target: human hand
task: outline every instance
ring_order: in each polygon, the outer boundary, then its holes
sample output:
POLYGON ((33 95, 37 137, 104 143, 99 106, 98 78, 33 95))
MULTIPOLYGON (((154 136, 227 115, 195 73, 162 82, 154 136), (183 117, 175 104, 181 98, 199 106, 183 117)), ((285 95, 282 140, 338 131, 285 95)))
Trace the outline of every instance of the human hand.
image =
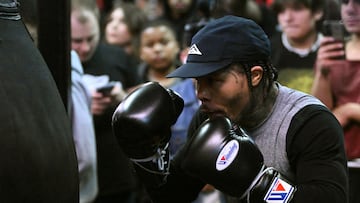
POLYGON ((110 95, 106 95, 102 93, 95 91, 92 93, 92 97, 91 110, 92 114, 96 115, 100 115, 103 114, 106 109, 111 105, 112 101, 112 99, 110 95))
POLYGON ((358 121, 360 121, 360 104, 351 102, 343 105, 339 106, 334 109, 333 108, 333 113, 343 128, 344 127, 352 120, 358 121))
POLYGON ((114 87, 110 93, 110 96, 112 101, 112 105, 116 106, 126 97, 127 93, 123 88, 120 82, 117 82, 114 87))
POLYGON ((127 94, 123 89, 121 83, 119 82, 112 82, 108 84, 110 85, 104 85, 106 86, 97 89, 92 95, 92 113, 95 115, 100 115, 108 108, 117 106, 124 98, 127 94))
POLYGON ((322 74, 326 75, 330 71, 329 68, 335 64, 340 63, 342 63, 342 60, 338 60, 338 58, 344 57, 345 53, 344 49, 344 45, 343 43, 336 40, 332 37, 324 37, 321 41, 319 51, 318 49, 317 55, 316 66, 316 70, 321 72, 322 74))

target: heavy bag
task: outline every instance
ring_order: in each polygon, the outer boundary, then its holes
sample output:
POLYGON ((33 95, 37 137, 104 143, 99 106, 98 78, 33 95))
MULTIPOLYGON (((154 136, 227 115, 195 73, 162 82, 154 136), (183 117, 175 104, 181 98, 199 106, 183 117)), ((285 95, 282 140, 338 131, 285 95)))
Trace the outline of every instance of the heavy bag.
POLYGON ((0 0, 0 202, 61 202, 74 203, 78 202, 78 194, 79 190, 77 161, 74 144, 71 133, 70 123, 64 105, 52 76, 46 64, 29 35, 21 19, 17 1, 11 0, 0 0))

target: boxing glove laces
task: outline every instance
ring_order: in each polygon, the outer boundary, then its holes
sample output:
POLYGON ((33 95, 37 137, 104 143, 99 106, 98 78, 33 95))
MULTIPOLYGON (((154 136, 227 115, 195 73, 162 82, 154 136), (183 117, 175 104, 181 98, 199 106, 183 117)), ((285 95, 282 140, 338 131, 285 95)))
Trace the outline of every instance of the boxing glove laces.
MULTIPOLYGON (((113 132, 121 148, 134 164, 149 173, 157 175, 164 179, 169 172, 169 151, 168 147, 171 134, 171 127, 176 121, 183 109, 184 103, 181 97, 170 89, 166 89, 156 82, 148 82, 135 90, 126 97, 119 105, 113 114, 112 123, 113 132)), ((162 178, 159 182, 163 182, 162 178)))

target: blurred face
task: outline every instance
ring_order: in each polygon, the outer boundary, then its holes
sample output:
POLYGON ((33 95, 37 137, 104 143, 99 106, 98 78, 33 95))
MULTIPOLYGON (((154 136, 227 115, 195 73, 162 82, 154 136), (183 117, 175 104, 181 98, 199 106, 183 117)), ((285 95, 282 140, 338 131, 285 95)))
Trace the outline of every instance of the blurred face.
POLYGON ((316 31, 316 21, 320 19, 322 14, 316 13, 312 13, 310 9, 307 8, 303 5, 294 5, 285 5, 283 10, 278 13, 277 17, 280 25, 283 31, 289 39, 293 39, 293 40, 305 38, 316 31))
POLYGON ((173 33, 165 26, 159 26, 155 27, 150 27, 144 30, 141 35, 140 54, 141 59, 148 64, 150 68, 158 70, 166 70, 171 67, 173 63, 176 58, 179 51, 179 47, 175 37, 173 33))
POLYGON ((141 9, 147 15, 150 20, 154 19, 162 15, 163 12, 162 1, 158 0, 135 0, 135 5, 141 9))
POLYGON ((344 0, 341 2, 343 2, 341 6, 341 14, 343 22, 348 32, 360 34, 360 1, 356 0, 344 0))
POLYGON ((128 27, 124 22, 124 13, 122 9, 121 8, 117 8, 111 13, 108 21, 105 28, 105 38, 108 43, 111 44, 117 45, 123 47, 125 51, 129 54, 133 53, 132 52, 131 39, 132 37, 128 29, 128 27))
POLYGON ((192 0, 167 0, 169 5, 169 6, 173 12, 181 13, 185 13, 189 10, 192 3, 192 0))
POLYGON ((80 58, 81 62, 85 62, 89 60, 93 55, 99 42, 99 28, 96 17, 90 14, 87 14, 88 18, 88 20, 84 22, 81 22, 77 19, 76 14, 72 14, 71 17, 71 48, 76 51, 80 58))
POLYGON ((227 69, 223 70, 207 75, 203 77, 196 78, 197 90, 197 97, 202 101, 201 110, 210 116, 210 117, 222 115, 229 117, 230 119, 234 121, 239 119, 239 115, 246 109, 249 103, 250 97, 250 93, 247 78, 245 73, 237 71, 228 67, 227 69))

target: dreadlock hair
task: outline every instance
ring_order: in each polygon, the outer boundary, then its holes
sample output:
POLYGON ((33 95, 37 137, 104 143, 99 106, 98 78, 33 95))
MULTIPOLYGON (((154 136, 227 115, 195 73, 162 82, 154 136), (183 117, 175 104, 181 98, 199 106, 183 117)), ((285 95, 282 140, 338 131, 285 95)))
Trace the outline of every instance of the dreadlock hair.
POLYGON ((255 66, 260 66, 262 67, 264 72, 263 77, 260 83, 261 87, 262 86, 264 94, 266 95, 272 87, 273 83, 277 80, 278 76, 278 72, 276 68, 273 65, 270 60, 256 60, 258 61, 240 62, 234 62, 240 66, 238 67, 242 67, 247 77, 248 85, 251 90, 254 88, 251 81, 251 68, 255 66))

